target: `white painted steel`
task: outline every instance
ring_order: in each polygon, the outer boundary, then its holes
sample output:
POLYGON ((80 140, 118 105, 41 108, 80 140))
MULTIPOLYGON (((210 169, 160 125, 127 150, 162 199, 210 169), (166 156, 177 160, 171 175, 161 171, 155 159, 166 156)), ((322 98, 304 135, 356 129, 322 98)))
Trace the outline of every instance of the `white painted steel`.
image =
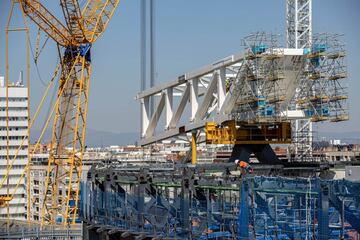
MULTIPOLYGON (((162 84, 146 90, 137 94, 136 98, 140 101, 142 108, 142 138, 139 144, 144 145, 153 143, 178 136, 196 129, 202 129, 207 121, 214 121, 220 124, 226 121, 233 119, 232 112, 239 96, 239 89, 243 87, 244 75, 242 67, 245 61, 243 54, 235 54, 195 71, 179 76, 177 80, 162 84), (149 97, 156 97, 158 104, 154 111, 154 114, 149 115, 149 97), (236 78, 230 87, 229 91, 226 91, 226 81, 230 78, 236 78), (160 121, 164 106, 165 108, 164 124, 161 128, 160 121), (182 118, 186 114, 190 116, 186 119, 182 118)), ((303 49, 278 49, 284 56, 285 76, 284 87, 286 88, 288 103, 293 96, 297 85, 299 81, 299 72, 303 66, 303 49)), ((284 114, 284 118, 304 118, 304 112, 287 115, 288 113, 284 114)), ((284 112, 287 110, 287 105, 283 104, 284 112)))
MULTIPOLYGON (((287 40, 287 48, 294 48, 294 50, 306 48, 310 48, 312 40, 312 0, 287 0, 286 2, 287 16, 286 14, 287 28, 286 32, 287 40)), ((298 156, 299 159, 307 158, 312 155, 312 143, 313 139, 312 128, 312 122, 308 119, 299 119, 295 121, 294 128, 294 132, 295 152, 298 156)))

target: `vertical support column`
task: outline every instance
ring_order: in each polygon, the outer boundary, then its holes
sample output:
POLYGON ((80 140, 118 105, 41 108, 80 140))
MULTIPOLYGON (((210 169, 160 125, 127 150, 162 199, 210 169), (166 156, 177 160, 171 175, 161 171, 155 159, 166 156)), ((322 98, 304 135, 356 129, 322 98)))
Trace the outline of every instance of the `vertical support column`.
POLYGON ((104 208, 108 217, 106 220, 108 221, 111 220, 111 215, 110 213, 112 210, 113 209, 111 205, 111 178, 110 174, 107 174, 105 178, 104 185, 104 197, 105 199, 104 204, 104 208), (109 218, 110 216, 110 220, 109 218))
POLYGON ((137 226, 139 231, 142 231, 144 224, 144 207, 145 201, 144 197, 145 187, 146 182, 145 181, 145 176, 144 172, 140 172, 139 175, 137 190, 137 200, 136 204, 137 216, 137 226))
MULTIPOLYGON (((296 219, 299 219, 299 229, 302 229, 302 213, 301 215, 302 208, 302 204, 301 195, 295 195, 294 198, 294 204, 296 209, 294 214, 296 219)), ((301 239, 301 232, 297 231, 295 232, 294 233, 295 239, 301 239)))
POLYGON ((247 179, 243 179, 241 183, 240 192, 240 212, 238 218, 238 233, 239 239, 249 239, 249 227, 248 229, 249 223, 249 210, 250 206, 249 201, 249 186, 248 181, 247 179))
MULTIPOLYGON (((146 0, 141 0, 140 5, 140 92, 144 91, 146 88, 146 0)), ((141 101, 140 112, 140 120, 141 118, 140 127, 140 138, 143 137, 143 134, 145 131, 143 124, 144 115, 143 106, 143 101, 141 101)))
POLYGON ((312 0, 308 0, 308 17, 307 15, 308 19, 308 33, 309 37, 308 38, 308 45, 311 46, 312 44, 312 0))
POLYGON ((294 34, 295 32, 295 47, 296 49, 300 46, 297 45, 299 45, 298 41, 299 43, 298 38, 298 30, 299 32, 298 25, 298 0, 295 0, 295 13, 294 11, 295 15, 295 19, 294 17, 295 25, 295 29, 293 30, 295 30, 294 34))
POLYGON ((198 109, 198 87, 199 79, 197 78, 195 78, 190 81, 190 96, 191 112, 191 116, 190 121, 194 121, 196 113, 198 109))
POLYGON ((341 201, 341 238, 339 239, 344 239, 345 222, 345 207, 344 209, 345 196, 341 201))
POLYGON ((141 137, 145 137, 146 135, 146 131, 149 125, 150 114, 149 109, 149 97, 143 97, 145 98, 141 99, 141 107, 142 111, 141 118, 141 137))
POLYGON ((325 240, 329 239, 329 189, 326 183, 320 183, 319 190, 319 194, 318 205, 319 203, 318 210, 318 239, 321 240, 325 240))
POLYGON ((225 99, 226 91, 226 69, 227 68, 223 67, 218 70, 219 74, 219 76, 217 79, 217 87, 218 97, 217 108, 218 114, 222 106, 225 99))
POLYGON ((83 202, 84 212, 83 217, 87 219, 90 219, 90 212, 91 206, 90 208, 91 199, 92 191, 91 193, 91 188, 88 183, 84 182, 83 184, 84 188, 83 194, 84 204, 83 202))
POLYGON ((278 239, 278 212, 277 214, 278 210, 278 200, 276 194, 274 197, 275 207, 274 218, 275 224, 274 222, 275 228, 275 239, 278 239))
POLYGON ((191 182, 192 176, 189 170, 189 169, 184 168, 183 173, 184 178, 182 179, 181 184, 181 200, 180 207, 181 211, 180 212, 181 216, 182 226, 186 231, 186 232, 190 232, 190 210, 189 212, 190 204, 190 189, 192 184, 191 182))
POLYGON ((313 123, 309 120, 308 119, 307 124, 308 125, 304 126, 308 128, 308 136, 307 140, 309 152, 309 155, 312 156, 313 154, 312 141, 313 143, 313 123))
POLYGON ((206 215, 207 227, 209 230, 209 226, 212 225, 212 218, 211 214, 212 216, 211 201, 210 190, 208 187, 206 190, 206 215))
POLYGON ((196 138, 197 133, 198 132, 194 131, 192 133, 192 141, 191 145, 192 157, 191 161, 192 165, 196 165, 197 163, 197 147, 196 138))
POLYGON ((89 216, 87 216, 87 218, 90 222, 93 220, 93 216, 95 216, 96 202, 95 203, 97 195, 96 194, 96 187, 95 183, 96 175, 93 171, 91 174, 91 180, 89 188, 89 198, 88 202, 89 212, 89 216))
MULTIPOLYGON (((149 35, 150 41, 150 88, 152 88, 155 84, 155 0, 150 0, 150 7, 149 5, 150 11, 150 32, 149 30, 150 37, 149 35)), ((152 114, 154 113, 155 101, 154 97, 153 95, 150 99, 150 113, 152 114)))
POLYGON ((170 122, 173 116, 173 88, 169 88, 167 89, 166 90, 165 108, 166 116, 166 120, 165 129, 168 129, 169 127, 170 122))

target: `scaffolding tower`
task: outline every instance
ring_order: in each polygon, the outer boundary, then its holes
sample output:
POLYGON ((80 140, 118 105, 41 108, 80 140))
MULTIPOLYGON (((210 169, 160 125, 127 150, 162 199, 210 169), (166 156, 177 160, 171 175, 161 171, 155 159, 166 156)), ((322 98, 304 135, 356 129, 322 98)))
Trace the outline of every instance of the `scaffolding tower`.
POLYGON ((317 34, 313 39, 313 44, 306 56, 308 64, 308 68, 305 73, 308 79, 306 88, 311 91, 302 91, 303 95, 299 96, 298 105, 304 110, 306 115, 314 122, 324 121, 328 120, 334 122, 344 121, 349 119, 348 108, 348 90, 346 86, 347 70, 345 62, 346 60, 346 54, 343 43, 341 40, 341 35, 324 33, 322 34, 317 34))
POLYGON ((282 103, 285 99, 284 76, 284 54, 283 49, 279 47, 277 35, 261 32, 257 32, 244 38, 243 43, 245 50, 244 64, 243 68, 245 73, 241 83, 238 84, 240 93, 237 102, 235 110, 233 112, 237 121, 241 122, 254 123, 281 122, 282 103))

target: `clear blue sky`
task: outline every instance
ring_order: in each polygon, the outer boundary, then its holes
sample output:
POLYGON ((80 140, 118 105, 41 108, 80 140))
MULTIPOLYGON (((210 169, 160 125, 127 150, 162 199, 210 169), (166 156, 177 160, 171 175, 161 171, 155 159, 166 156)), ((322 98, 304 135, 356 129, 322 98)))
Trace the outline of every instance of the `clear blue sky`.
MULTIPOLYGON (((285 30, 285 0, 156 0, 156 7, 156 59, 157 83, 173 80, 179 75, 215 61, 216 60, 241 51, 240 40, 249 33, 260 30, 283 34, 285 30)), ((139 0, 122 0, 106 32, 92 49, 93 67, 88 123, 88 127, 93 129, 114 132, 137 132, 139 128, 139 106, 134 97, 139 89, 139 52, 140 37, 139 22, 139 0)), ((345 123, 331 124, 317 124, 317 129, 321 131, 360 131, 360 94, 360 29, 358 25, 360 21, 360 0, 313 0, 313 32, 321 32, 344 33, 347 45, 351 111, 351 120, 345 123)), ((53 44, 49 44, 45 49, 39 60, 39 69, 44 82, 48 82, 56 63, 57 55, 53 44)), ((0 75, 5 75, 5 40, 4 35, 10 0, 1 0, 0 5, 0 75)), ((12 34, 10 51, 12 58, 11 78, 16 80, 19 70, 23 67, 21 56, 23 49, 22 36, 12 34)), ((44 87, 38 78, 33 64, 32 67, 31 100, 33 110, 40 100, 44 87)), ((36 37, 36 32, 33 27, 31 33, 33 45, 36 37)), ((57 1, 52 1, 50 8, 55 10, 57 1)), ((47 107, 40 116, 43 117, 47 111, 47 107)), ((38 128, 42 124, 37 124, 34 128, 38 128)), ((55 13, 60 16, 58 9, 55 13)), ((14 16, 19 17, 18 11, 14 16)))

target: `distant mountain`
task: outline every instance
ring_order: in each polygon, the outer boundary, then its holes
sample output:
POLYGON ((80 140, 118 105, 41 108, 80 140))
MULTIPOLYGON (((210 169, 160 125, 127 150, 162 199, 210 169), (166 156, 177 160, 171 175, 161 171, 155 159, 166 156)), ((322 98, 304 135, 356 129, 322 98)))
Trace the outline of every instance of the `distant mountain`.
MULTIPOLYGON (((91 147, 97 147, 115 145, 131 145, 136 144, 139 138, 139 133, 130 132, 124 133, 116 133, 91 129, 87 129, 86 138, 86 146, 91 147)), ((33 143, 37 140, 40 135, 41 131, 39 130, 33 130, 31 133, 31 143, 33 143)), ((51 131, 49 130, 48 129, 45 133, 41 142, 46 143, 50 142, 51 138, 51 131)))
MULTIPOLYGON (((134 132, 120 133, 116 133, 91 129, 87 130, 86 144, 88 147, 118 145, 131 145, 136 143, 139 139, 139 133, 134 132)), ((351 144, 360 144, 360 131, 355 131, 351 132, 316 132, 314 136, 315 140, 321 140, 325 137, 325 140, 340 139, 342 142, 351 144)), ((32 130, 31 143, 34 143, 38 138, 40 134, 40 130, 32 130)), ((49 130, 45 132, 42 142, 45 143, 50 142, 51 136, 51 131, 49 130)))
POLYGON ((99 146, 121 145, 131 145, 136 144, 136 143, 139 139, 139 133, 130 132, 122 133, 116 133, 104 131, 100 131, 92 129, 88 129, 87 132, 86 141, 86 145, 90 147, 99 146))

